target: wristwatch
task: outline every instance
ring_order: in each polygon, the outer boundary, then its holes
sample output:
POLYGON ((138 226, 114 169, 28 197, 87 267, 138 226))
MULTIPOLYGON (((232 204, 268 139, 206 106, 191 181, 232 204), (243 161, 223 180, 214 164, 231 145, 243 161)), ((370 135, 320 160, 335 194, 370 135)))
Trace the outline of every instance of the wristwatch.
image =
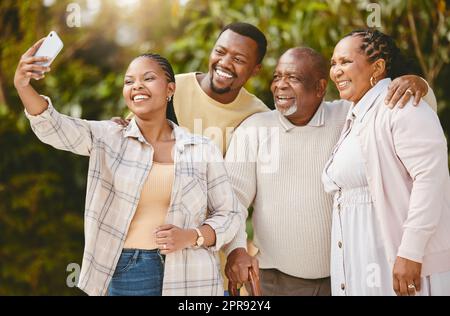
POLYGON ((195 229, 197 233, 197 238, 196 242, 194 246, 196 248, 202 247, 204 243, 204 238, 200 230, 201 229, 196 228, 195 229))

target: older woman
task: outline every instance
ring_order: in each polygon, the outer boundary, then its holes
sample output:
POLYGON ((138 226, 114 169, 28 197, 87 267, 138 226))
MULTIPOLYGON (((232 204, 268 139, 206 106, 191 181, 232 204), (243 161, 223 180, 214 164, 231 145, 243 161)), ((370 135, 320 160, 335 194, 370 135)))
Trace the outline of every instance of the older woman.
POLYGON ((324 170, 323 179, 326 191, 334 193, 331 267, 332 295, 432 295, 433 284, 450 271, 450 186, 446 140, 436 113, 422 100, 415 109, 411 99, 403 110, 392 110, 383 105, 391 80, 404 73, 403 60, 397 47, 390 37, 376 30, 354 31, 346 36, 336 45, 331 61, 330 77, 334 82, 342 98, 353 102, 340 138, 324 170))
POLYGON ((218 249, 233 238, 241 222, 239 214, 243 212, 227 176, 220 150, 208 139, 191 135, 166 118, 166 111, 175 91, 175 80, 172 68, 166 59, 156 54, 145 54, 136 58, 130 63, 124 79, 123 94, 127 106, 136 115, 126 128, 109 121, 88 121, 62 115, 53 107, 49 98, 40 96, 29 83, 31 79, 41 80, 50 68, 35 64, 45 59, 33 56, 42 42, 42 39, 24 54, 16 71, 14 84, 24 105, 33 130, 40 140, 57 148, 90 157, 85 214, 85 238, 86 242, 81 273, 78 286, 89 295, 224 295, 219 268, 218 249))

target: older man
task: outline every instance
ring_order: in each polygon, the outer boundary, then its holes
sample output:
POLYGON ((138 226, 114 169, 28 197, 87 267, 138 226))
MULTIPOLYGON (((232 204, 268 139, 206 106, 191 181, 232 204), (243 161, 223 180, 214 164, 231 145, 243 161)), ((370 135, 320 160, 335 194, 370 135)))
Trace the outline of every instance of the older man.
MULTIPOLYGON (((227 167, 235 190, 245 207, 253 206, 254 242, 258 249, 259 271, 263 295, 330 295, 330 242, 332 198, 325 193, 321 181, 321 173, 341 132, 350 103, 342 100, 331 102, 323 101, 326 90, 328 74, 328 64, 321 55, 309 48, 292 48, 282 55, 274 73, 271 88, 277 110, 253 115, 243 122, 234 134, 226 155, 227 167)), ((251 265, 258 270, 258 261, 247 254, 245 227, 241 227, 239 234, 227 248, 228 257, 225 271, 228 279, 242 283, 248 279, 248 269, 251 265)), ((424 95, 428 88, 427 84, 419 77, 402 78, 424 95)), ((430 92, 425 99, 435 105, 434 95, 430 92)))

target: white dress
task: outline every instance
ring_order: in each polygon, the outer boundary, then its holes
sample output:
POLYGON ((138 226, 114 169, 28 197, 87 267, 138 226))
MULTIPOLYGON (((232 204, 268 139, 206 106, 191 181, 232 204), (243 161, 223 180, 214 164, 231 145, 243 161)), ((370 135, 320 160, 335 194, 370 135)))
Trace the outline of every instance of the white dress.
MULTIPOLYGON (((332 223, 331 258, 331 279, 332 295, 396 295, 393 289, 392 265, 388 263, 387 257, 384 251, 375 208, 368 187, 362 154, 360 150, 361 147, 350 123, 350 128, 342 136, 333 152, 331 162, 326 167, 323 178, 326 191, 334 193, 334 199, 332 223)), ((439 276, 423 277, 421 281, 421 291, 415 295, 431 295, 433 287, 432 280, 437 286, 434 295, 450 293, 442 290, 450 288, 450 273, 445 274, 446 281, 439 276)), ((352 108, 348 118, 357 117, 359 109, 352 108)))

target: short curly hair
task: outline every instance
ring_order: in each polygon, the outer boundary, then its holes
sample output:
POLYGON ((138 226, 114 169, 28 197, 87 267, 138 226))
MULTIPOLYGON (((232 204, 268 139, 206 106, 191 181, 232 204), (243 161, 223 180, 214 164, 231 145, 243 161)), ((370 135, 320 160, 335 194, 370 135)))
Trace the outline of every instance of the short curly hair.
POLYGON ((262 63, 262 61, 266 53, 267 49, 267 40, 263 32, 255 26, 251 24, 242 22, 236 22, 227 25, 222 29, 218 37, 219 38, 225 30, 230 30, 243 36, 249 37, 256 42, 257 46, 258 53, 257 60, 258 64, 262 63))

